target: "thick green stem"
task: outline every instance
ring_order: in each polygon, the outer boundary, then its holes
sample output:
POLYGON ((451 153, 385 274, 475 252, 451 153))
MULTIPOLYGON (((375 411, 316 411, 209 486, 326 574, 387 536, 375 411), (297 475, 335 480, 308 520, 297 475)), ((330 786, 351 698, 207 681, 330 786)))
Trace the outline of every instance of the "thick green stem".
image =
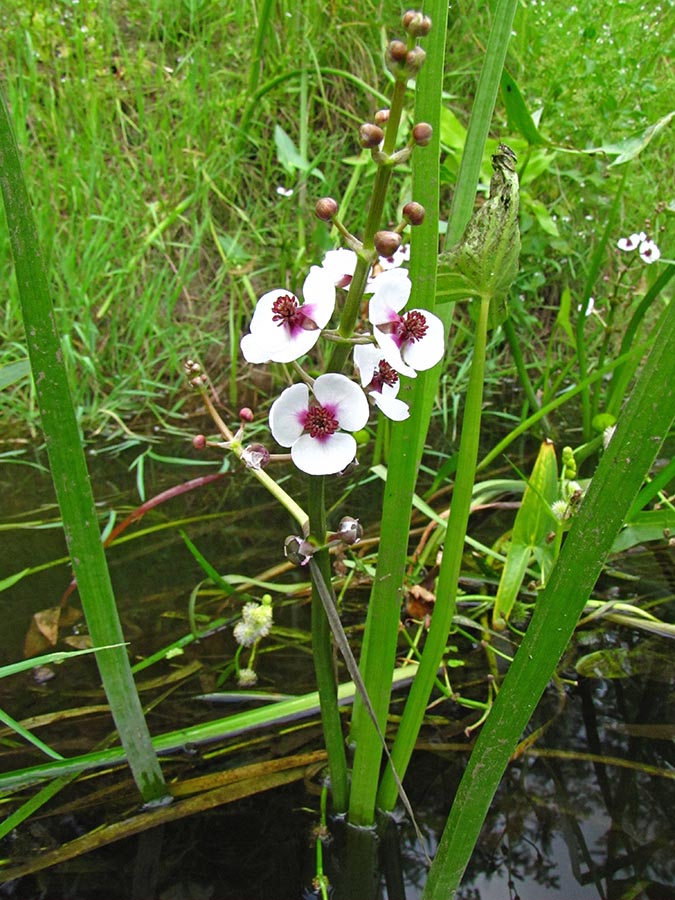
MULTIPOLYGON (((328 757, 334 810, 338 813, 346 812, 348 801, 348 786, 346 754, 337 697, 337 682, 330 627, 317 586, 313 578, 312 587, 311 624, 313 657, 319 697, 324 738, 328 757)), ((316 544, 323 545, 326 539, 325 480, 323 476, 310 477, 309 495, 310 533, 316 544)), ((320 570, 325 586, 331 586, 331 567, 328 549, 322 549, 315 553, 314 561, 320 570)))
MULTIPOLYGON (((406 704, 392 752, 392 758, 397 771, 405 772, 422 722, 426 707, 443 655, 456 605, 458 583, 471 504, 479 445, 481 416, 490 300, 482 299, 480 308, 463 420, 457 471, 441 566, 436 591, 437 599, 419 668, 406 704)), ((378 797, 378 806, 386 811, 392 809, 397 799, 397 787, 391 776, 391 769, 384 773, 378 797)))

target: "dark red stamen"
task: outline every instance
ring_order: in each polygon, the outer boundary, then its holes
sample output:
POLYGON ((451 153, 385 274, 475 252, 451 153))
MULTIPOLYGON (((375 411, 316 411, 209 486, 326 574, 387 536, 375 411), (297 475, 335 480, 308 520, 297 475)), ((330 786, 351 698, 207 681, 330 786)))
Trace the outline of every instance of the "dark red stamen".
POLYGON ((367 389, 380 392, 385 384, 391 386, 395 385, 399 380, 398 375, 394 369, 384 360, 380 360, 377 368, 367 389))
POLYGON ((397 332, 398 336, 402 342, 410 341, 414 342, 423 338, 427 332, 428 328, 426 318, 422 312, 418 310, 412 310, 400 318, 397 332))
POLYGON ((289 293, 280 297, 275 300, 272 307, 273 317, 273 321, 278 323, 280 327, 286 324, 289 328, 301 326, 305 315, 300 311, 298 299, 289 293))
POLYGON ((333 434, 338 430, 339 424, 332 412, 328 409, 320 406, 313 406, 308 411, 305 423, 305 430, 314 438, 323 438, 333 434))

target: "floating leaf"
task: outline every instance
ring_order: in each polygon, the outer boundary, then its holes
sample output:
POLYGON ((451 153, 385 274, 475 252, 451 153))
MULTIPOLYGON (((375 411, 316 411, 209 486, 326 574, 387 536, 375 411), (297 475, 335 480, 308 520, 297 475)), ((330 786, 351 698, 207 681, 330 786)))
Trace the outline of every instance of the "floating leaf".
POLYGON ((652 680, 668 683, 672 680, 672 657, 656 648, 657 645, 644 641, 631 648, 619 647, 593 652, 582 657, 578 660, 575 667, 578 674, 590 678, 599 678, 616 679, 637 676, 646 676, 652 680))

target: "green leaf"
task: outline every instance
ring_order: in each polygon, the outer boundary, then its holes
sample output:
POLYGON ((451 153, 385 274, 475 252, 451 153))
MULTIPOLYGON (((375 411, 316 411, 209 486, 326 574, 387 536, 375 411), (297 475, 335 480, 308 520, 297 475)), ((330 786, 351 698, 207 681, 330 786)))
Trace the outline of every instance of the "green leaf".
POLYGON ((650 679, 668 682, 672 679, 672 658, 655 644, 644 641, 632 648, 620 647, 597 651, 585 655, 578 660, 575 667, 578 674, 590 678, 616 679, 647 675, 650 679))
POLYGON ((493 610, 493 628, 504 629, 520 590, 526 570, 536 552, 544 561, 549 555, 546 540, 553 524, 551 505, 558 496, 556 453, 552 442, 546 440, 541 447, 515 521, 510 545, 498 589, 493 610))
POLYGON ((312 167, 310 162, 305 158, 296 146, 291 137, 277 124, 274 130, 274 139, 277 152, 277 156, 280 164, 288 174, 292 175, 297 171, 307 174, 313 174, 321 180, 325 180, 323 174, 317 169, 312 167))
POLYGON ((501 79, 501 87, 502 95, 506 109, 509 127, 513 130, 517 130, 532 146, 549 143, 541 134, 528 110, 521 93, 515 81, 509 73, 504 68, 501 79))
POLYGON ((23 359, 4 365, 0 369, 0 391, 19 381, 30 374, 30 363, 28 359, 23 359))
POLYGON ((455 298, 464 285, 466 290, 465 297, 480 297, 490 300, 490 327, 494 328, 506 315, 506 296, 517 274, 520 248, 520 237, 518 223, 519 193, 515 154, 505 145, 500 145, 492 160, 494 172, 490 185, 490 197, 471 217, 461 242, 440 256, 437 301, 444 302, 455 298))
POLYGON ((640 544, 652 541, 659 541, 666 542, 668 537, 675 532, 675 515, 670 509, 659 509, 646 511, 635 514, 618 535, 612 546, 611 553, 620 553, 640 544))

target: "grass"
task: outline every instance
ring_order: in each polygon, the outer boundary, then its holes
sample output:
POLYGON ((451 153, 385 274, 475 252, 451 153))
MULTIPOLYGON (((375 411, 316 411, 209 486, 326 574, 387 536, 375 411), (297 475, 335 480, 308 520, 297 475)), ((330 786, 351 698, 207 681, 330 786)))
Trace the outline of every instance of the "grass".
MULTIPOLYGON (((183 390, 180 365, 189 354, 207 363, 224 401, 233 407, 251 396, 250 374, 239 367, 235 349, 256 295, 273 285, 298 286, 308 264, 319 260, 331 237, 311 213, 316 196, 350 194, 349 214, 357 230, 373 170, 357 149, 356 128, 377 109, 388 78, 380 61, 383 29, 396 26, 400 5, 369 2, 322 11, 313 4, 280 6, 269 23, 260 66, 251 58, 257 35, 255 11, 219 3, 147 4, 20 4, 11 0, 0 18, 0 79, 11 108, 52 278, 62 337, 81 426, 87 434, 115 438, 124 427, 178 429, 192 401, 183 390), (300 154, 300 168, 281 153, 276 125, 289 136, 300 154), (279 196, 276 187, 294 190, 292 198, 279 196)), ((667 114, 673 75, 663 39, 672 29, 672 10, 584 2, 563 11, 546 2, 520 6, 507 61, 531 111, 542 107, 541 132, 555 144, 581 149, 618 140, 667 114)), ((523 253, 518 286, 531 356, 525 361, 545 383, 556 378, 540 364, 566 287, 574 300, 582 290, 591 248, 622 174, 603 160, 534 147, 523 193, 523 253)), ((633 163, 622 199, 617 234, 646 227, 654 233, 672 221, 657 209, 665 203, 662 173, 673 169, 672 143, 667 132, 633 163)), ((477 74, 476 35, 484 33, 486 8, 462 2, 451 15, 446 82, 449 109, 465 124, 477 74)), ((7 242, 0 242, 0 271, 9 287, 0 327, 2 365, 26 358, 7 242)), ((2 421, 37 433, 36 406, 26 373, 0 395, 2 421)), ((611 244, 602 262, 596 302, 617 271, 611 244)), ((513 137, 499 103, 493 134, 513 137)), ((559 331, 553 351, 564 360, 571 348, 559 331)), ((398 196, 408 199, 405 177, 398 196)))

